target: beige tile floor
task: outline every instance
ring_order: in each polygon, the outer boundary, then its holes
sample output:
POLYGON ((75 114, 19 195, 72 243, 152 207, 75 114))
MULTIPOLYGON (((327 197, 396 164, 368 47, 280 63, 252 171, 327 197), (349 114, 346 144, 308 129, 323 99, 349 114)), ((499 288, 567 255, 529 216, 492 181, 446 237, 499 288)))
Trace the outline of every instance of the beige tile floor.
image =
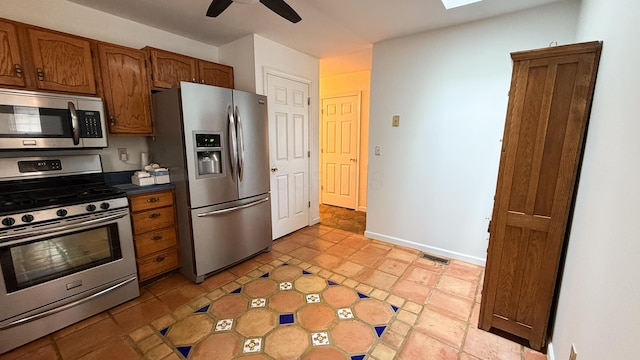
POLYGON ((546 356, 477 328, 483 268, 455 260, 446 266, 420 257, 419 251, 365 238, 362 234, 336 228, 326 217, 363 215, 348 210, 325 208, 322 216, 324 224, 308 227, 276 241, 271 252, 262 254, 207 279, 200 285, 193 284, 177 273, 141 288, 141 297, 0 356, 0 360, 17 359, 235 359, 369 359, 376 360, 399 359, 458 359, 543 360, 546 356))

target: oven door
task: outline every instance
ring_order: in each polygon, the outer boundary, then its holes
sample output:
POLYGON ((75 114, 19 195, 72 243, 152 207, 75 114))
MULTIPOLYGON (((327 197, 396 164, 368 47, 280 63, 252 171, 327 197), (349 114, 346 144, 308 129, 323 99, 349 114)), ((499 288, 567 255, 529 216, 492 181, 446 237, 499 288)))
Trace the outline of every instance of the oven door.
POLYGON ((25 229, 22 233, 18 231, 4 236, 0 243, 0 265, 2 272, 0 279, 0 329, 13 326, 40 318, 104 294, 110 288, 114 289, 136 280, 136 269, 129 215, 127 208, 113 211, 83 216, 44 226, 37 229, 25 229))

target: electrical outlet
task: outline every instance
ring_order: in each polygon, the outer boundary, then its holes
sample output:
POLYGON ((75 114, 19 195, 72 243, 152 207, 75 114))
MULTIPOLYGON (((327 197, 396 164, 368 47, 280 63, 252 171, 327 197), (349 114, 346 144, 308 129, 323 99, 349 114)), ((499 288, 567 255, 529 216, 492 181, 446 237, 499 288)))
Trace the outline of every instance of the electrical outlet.
POLYGON ((128 156, 127 149, 125 148, 118 148, 118 152, 120 160, 122 161, 126 161, 128 160, 128 156))
POLYGON ((570 360, 577 360, 577 352, 573 343, 571 346, 570 354, 569 359, 570 360))
POLYGON ((380 145, 376 145, 374 149, 374 155, 377 156, 381 156, 381 147, 380 145))

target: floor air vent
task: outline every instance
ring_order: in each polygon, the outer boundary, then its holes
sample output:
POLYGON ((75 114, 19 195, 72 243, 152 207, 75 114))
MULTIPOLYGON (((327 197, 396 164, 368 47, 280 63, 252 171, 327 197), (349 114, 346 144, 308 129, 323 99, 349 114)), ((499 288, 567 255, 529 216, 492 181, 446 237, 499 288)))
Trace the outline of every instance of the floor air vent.
POLYGON ((449 264, 450 260, 448 259, 443 258, 439 257, 429 254, 424 253, 420 256, 423 258, 447 265, 449 264))

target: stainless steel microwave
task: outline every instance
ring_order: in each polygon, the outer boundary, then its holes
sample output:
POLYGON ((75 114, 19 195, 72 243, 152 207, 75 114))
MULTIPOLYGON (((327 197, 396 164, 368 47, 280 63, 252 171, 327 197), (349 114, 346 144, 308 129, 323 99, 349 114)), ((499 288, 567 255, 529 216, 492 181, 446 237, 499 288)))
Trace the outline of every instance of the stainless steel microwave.
POLYGON ((45 149, 98 148, 107 147, 104 107, 102 99, 93 97, 54 94, 16 90, 0 89, 0 150, 45 149))

